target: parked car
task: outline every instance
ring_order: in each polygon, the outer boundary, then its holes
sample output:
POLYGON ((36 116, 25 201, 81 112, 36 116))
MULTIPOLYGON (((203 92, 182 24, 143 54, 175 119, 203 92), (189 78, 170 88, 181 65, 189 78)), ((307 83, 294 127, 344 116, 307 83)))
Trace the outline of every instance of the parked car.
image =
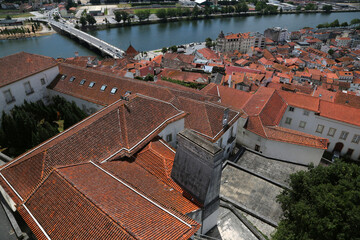
POLYGON ((334 151, 332 158, 332 162, 336 161, 334 160, 337 159, 340 157, 340 152, 336 151, 334 151))

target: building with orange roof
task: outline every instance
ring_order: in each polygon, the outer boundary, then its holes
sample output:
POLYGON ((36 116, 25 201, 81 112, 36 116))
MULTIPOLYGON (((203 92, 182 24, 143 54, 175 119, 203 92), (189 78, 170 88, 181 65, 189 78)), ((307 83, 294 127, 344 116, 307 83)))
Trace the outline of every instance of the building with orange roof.
POLYGON ((54 58, 24 52, 20 52, 15 54, 0 58, 0 70, 1 74, 0 83, 0 120, 3 111, 7 113, 15 106, 23 104, 24 101, 35 102, 42 99, 46 103, 50 100, 47 87, 51 82, 59 73, 58 63, 54 58))
POLYGON ((229 52, 237 50, 241 53, 248 53, 253 48, 259 47, 260 48, 264 48, 265 46, 265 38, 262 34, 258 33, 244 33, 230 34, 226 36, 221 32, 218 37, 216 41, 216 50, 222 52, 229 52))

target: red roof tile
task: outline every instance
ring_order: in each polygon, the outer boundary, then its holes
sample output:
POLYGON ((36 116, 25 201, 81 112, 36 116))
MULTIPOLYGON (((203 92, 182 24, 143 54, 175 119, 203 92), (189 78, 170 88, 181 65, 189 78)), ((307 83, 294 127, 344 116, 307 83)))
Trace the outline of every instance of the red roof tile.
POLYGON ((328 118, 358 126, 360 126, 360 109, 348 106, 343 105, 321 100, 320 103, 320 116, 328 118))
POLYGON ((0 87, 7 85, 40 72, 56 66, 57 64, 56 60, 50 57, 43 56, 24 52, 20 52, 15 54, 0 58, 0 71, 1 75, 0 82, 0 87))

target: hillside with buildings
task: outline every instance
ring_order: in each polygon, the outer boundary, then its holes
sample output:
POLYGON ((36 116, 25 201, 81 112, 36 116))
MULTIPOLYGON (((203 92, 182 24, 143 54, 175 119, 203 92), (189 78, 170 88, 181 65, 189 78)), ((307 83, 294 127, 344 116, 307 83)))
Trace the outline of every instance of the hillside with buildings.
POLYGON ((0 155, 4 163, 0 168, 0 189, 4 210, 16 213, 19 225, 11 225, 18 237, 26 235, 39 239, 161 239, 206 239, 205 235, 219 239, 264 239, 263 235, 270 237, 275 232, 283 213, 275 197, 289 187, 289 175, 313 165, 330 164, 333 156, 355 161, 360 160, 360 45, 359 30, 348 28, 315 29, 305 28, 291 33, 281 28, 271 28, 262 33, 221 33, 211 47, 188 45, 161 52, 138 53, 131 45, 122 59, 98 59, 92 56, 78 56, 56 59, 23 52, 0 58, 0 112, 8 113, 16 106, 26 101, 51 103, 53 97, 60 96, 74 103, 90 116, 10 161, 6 156, 0 155))

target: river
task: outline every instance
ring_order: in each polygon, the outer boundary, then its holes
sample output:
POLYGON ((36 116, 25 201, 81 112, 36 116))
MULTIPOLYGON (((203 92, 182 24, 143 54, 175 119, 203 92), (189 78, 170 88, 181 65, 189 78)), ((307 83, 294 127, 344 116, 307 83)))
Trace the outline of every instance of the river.
MULTIPOLYGON (((340 23, 345 21, 349 22, 353 19, 359 17, 359 12, 343 12, 337 13, 323 14, 325 13, 290 14, 258 16, 235 17, 184 21, 132 26, 93 31, 89 33, 122 49, 126 50, 130 43, 139 51, 146 51, 179 44, 204 41, 208 36, 215 40, 221 30, 225 33, 250 32, 262 32, 267 28, 276 26, 285 27, 290 31, 294 31, 306 26, 309 27, 316 27, 319 23, 331 22, 338 18, 340 23)), ((0 57, 23 51, 54 57, 70 57, 74 56, 74 52, 78 51, 80 56, 97 55, 95 53, 67 37, 56 34, 52 35, 29 39, 7 40, 0 40, 0 57)))

